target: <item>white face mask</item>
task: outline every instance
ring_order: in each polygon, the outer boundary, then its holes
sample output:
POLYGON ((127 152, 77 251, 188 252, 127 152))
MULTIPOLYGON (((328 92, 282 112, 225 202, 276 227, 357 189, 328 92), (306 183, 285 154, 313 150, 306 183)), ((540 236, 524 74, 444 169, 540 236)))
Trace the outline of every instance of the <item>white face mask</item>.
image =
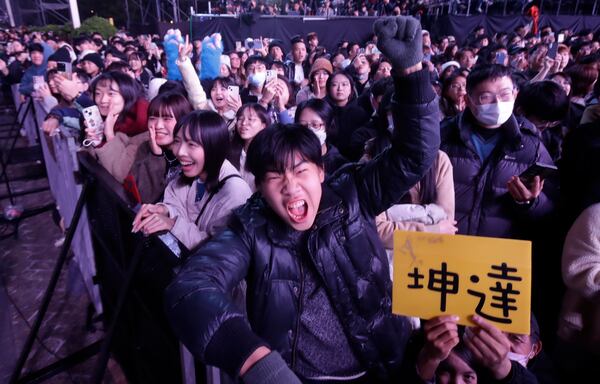
POLYGON ((484 126, 498 126, 504 124, 509 119, 513 112, 514 100, 511 101, 494 103, 492 104, 473 105, 471 110, 478 122, 484 126))
POLYGON ((526 368, 527 368, 527 364, 530 359, 530 355, 531 355, 533 351, 531 351, 528 355, 518 354, 519 353, 508 352, 507 356, 509 360, 518 362, 521 365, 526 368))
POLYGON ((323 129, 315 129, 308 127, 317 137, 318 138, 321 145, 324 145, 326 141, 327 135, 326 131, 323 129))
POLYGON ((265 83, 266 79, 266 72, 256 72, 252 74, 248 77, 248 79, 250 84, 256 87, 260 87, 265 83))

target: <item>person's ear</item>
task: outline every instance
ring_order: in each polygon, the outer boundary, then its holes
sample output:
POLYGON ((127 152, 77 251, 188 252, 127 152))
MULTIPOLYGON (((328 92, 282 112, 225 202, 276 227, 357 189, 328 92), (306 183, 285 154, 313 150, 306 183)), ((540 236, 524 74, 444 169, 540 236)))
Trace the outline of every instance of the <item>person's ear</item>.
POLYGON ((543 345, 541 340, 539 340, 532 344, 532 354, 531 358, 532 358, 538 355, 542 350, 543 345))
POLYGON ((323 183, 325 178, 325 175, 324 164, 323 167, 318 167, 319 177, 320 183, 323 183))

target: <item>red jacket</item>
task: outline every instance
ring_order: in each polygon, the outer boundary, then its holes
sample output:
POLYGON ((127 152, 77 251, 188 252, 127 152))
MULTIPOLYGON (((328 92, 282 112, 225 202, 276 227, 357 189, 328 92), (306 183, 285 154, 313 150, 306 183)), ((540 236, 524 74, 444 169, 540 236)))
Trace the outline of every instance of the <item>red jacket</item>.
POLYGON ((116 123, 114 129, 115 133, 120 132, 124 133, 128 136, 134 136, 147 130, 148 112, 149 102, 141 97, 128 112, 125 113, 125 118, 121 121, 116 123))

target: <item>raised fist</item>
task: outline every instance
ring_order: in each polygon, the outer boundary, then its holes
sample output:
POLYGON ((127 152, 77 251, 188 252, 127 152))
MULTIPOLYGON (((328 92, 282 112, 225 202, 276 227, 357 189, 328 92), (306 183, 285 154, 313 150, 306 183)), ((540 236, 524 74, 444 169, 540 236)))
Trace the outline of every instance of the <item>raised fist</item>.
POLYGON ((416 65, 423 60, 422 35, 420 22, 416 18, 405 16, 397 16, 395 17, 388 17, 377 20, 374 24, 374 32, 377 36, 378 40, 378 47, 391 62, 394 68, 401 71, 416 65))

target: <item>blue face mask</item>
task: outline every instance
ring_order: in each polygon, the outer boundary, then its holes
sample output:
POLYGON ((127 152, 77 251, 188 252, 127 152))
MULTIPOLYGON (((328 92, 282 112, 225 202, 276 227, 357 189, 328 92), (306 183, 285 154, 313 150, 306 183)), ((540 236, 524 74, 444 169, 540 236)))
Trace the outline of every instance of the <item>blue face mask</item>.
POLYGON ((266 79, 266 72, 258 72, 250 75, 248 78, 250 84, 255 87, 260 87, 265 83, 266 79))

